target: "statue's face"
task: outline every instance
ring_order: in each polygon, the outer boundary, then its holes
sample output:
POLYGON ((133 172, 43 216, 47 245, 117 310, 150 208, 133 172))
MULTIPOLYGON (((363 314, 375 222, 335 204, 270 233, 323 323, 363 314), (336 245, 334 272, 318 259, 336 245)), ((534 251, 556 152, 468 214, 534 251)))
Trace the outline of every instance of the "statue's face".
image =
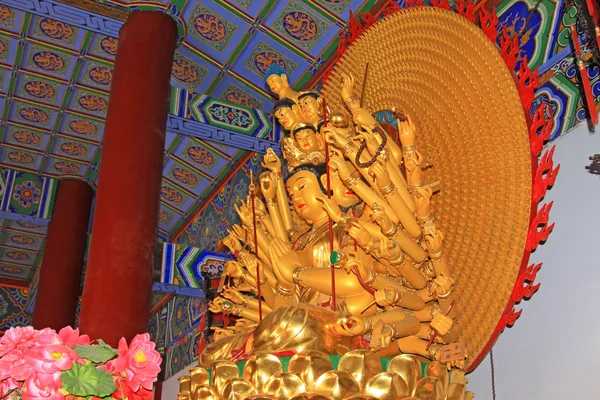
POLYGON ((273 93, 278 94, 281 92, 288 86, 286 81, 282 78, 286 75, 277 75, 273 74, 268 77, 266 81, 270 89, 273 93))
POLYGON ((311 129, 304 129, 295 133, 294 136, 297 146, 302 152, 307 154, 313 151, 316 151, 320 149, 320 143, 318 139, 315 131, 311 129))
POLYGON ((344 185, 340 177, 334 173, 330 173, 330 182, 334 200, 342 207, 349 207, 354 205, 358 203, 359 199, 357 195, 349 188, 344 185))
POLYGON ((295 173, 287 180, 286 185, 294 210, 304 219, 310 222, 315 221, 319 215, 323 213, 322 203, 316 198, 322 198, 326 196, 321 190, 316 176, 311 171, 300 171, 295 173))
POLYGON ((286 130, 290 130, 299 122, 299 118, 296 112, 290 108, 284 107, 279 109, 275 112, 275 116, 279 122, 286 130))
POLYGON ((321 105, 319 101, 313 97, 307 96, 301 99, 299 103, 300 108, 304 116, 308 121, 313 122, 318 122, 319 118, 319 114, 321 107, 321 105))

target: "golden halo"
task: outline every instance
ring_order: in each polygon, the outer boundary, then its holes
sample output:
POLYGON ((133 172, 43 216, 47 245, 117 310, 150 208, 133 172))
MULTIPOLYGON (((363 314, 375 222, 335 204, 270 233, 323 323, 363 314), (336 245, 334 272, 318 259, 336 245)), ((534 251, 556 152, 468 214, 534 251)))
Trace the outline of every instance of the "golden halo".
POLYGON ((459 316, 455 321, 461 332, 460 340, 466 344, 469 366, 478 357, 491 337, 510 298, 523 257, 530 219, 532 174, 528 130, 518 92, 512 76, 495 47, 478 27, 454 12, 430 7, 416 7, 393 13, 371 27, 346 51, 332 73, 323 90, 331 110, 343 109, 340 94, 343 73, 350 73, 356 78, 355 93, 361 94, 365 69, 369 65, 364 104, 371 111, 390 110, 394 105, 411 116, 417 130, 417 146, 425 157, 432 156, 434 165, 425 174, 425 182, 441 181, 441 192, 433 197, 437 226, 445 233, 445 253, 457 280, 455 292, 459 316))

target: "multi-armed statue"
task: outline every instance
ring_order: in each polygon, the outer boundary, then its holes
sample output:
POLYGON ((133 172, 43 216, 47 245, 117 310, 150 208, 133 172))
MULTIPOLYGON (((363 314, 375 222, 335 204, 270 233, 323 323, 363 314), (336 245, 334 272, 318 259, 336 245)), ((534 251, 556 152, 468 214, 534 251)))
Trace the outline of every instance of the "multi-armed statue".
MULTIPOLYGON (((237 259, 225 265, 220 294, 210 305, 210 310, 239 316, 235 325, 215 332, 216 341, 204 348, 199 365, 207 367, 217 360, 241 361, 259 352, 288 355, 307 350, 318 350, 334 355, 358 348, 369 348, 383 356, 405 353, 440 360, 443 346, 456 342, 459 334, 453 320, 459 311, 454 305, 452 271, 444 254, 444 235, 436 226, 430 200, 438 183, 424 183, 422 171, 427 165, 417 147, 415 128, 409 116, 396 109, 400 146, 386 133, 353 92, 354 78, 346 74, 341 95, 347 110, 329 110, 321 94, 315 91, 296 92, 290 88, 285 71, 274 64, 266 75, 266 83, 278 99, 272 112, 287 134, 281 142, 284 162, 270 149, 263 159, 264 172, 258 177, 259 187, 251 186, 246 202, 236 207, 242 224, 232 226, 224 242, 237 259)), ((442 361, 461 367, 465 356, 459 352, 459 357, 444 357, 442 361)))

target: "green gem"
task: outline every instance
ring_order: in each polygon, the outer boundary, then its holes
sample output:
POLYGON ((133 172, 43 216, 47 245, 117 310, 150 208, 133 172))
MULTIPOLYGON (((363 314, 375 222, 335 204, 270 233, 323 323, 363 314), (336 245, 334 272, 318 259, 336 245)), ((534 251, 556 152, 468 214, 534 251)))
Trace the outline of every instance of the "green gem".
POLYGON ((330 262, 332 265, 336 265, 339 262, 340 258, 338 251, 333 251, 330 255, 330 262))

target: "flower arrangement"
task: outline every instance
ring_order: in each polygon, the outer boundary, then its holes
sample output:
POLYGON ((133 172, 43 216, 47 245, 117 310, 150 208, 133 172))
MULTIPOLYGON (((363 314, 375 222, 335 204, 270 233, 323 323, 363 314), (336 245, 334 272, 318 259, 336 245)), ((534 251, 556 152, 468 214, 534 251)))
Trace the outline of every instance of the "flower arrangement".
POLYGON ((66 327, 57 332, 49 328, 36 330, 31 327, 16 327, 8 330, 0 340, 0 400, 11 400, 15 399, 30 400, 113 399, 122 400, 153 399, 152 387, 160 371, 161 357, 147 333, 135 336, 129 345, 123 337, 116 350, 100 340, 93 344, 87 335, 80 335, 79 330, 66 327))

